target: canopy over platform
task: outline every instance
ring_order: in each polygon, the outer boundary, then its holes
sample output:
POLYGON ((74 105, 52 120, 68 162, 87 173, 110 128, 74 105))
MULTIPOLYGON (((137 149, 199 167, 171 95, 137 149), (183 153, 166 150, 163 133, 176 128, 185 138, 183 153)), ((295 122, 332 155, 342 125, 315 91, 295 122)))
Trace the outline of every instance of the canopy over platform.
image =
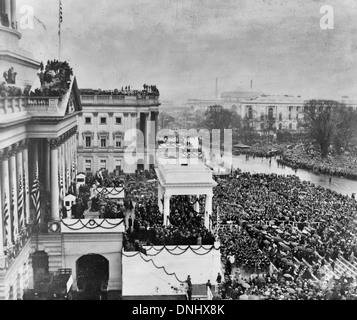
MULTIPOLYGON (((197 197, 201 195, 206 195, 205 212, 205 225, 208 230, 210 218, 212 214, 212 205, 213 189, 217 184, 213 179, 213 173, 207 166, 202 163, 198 163, 196 164, 181 165, 173 164, 164 164, 166 165, 159 164, 158 168, 155 169, 159 182, 158 189, 158 205, 161 212, 164 212, 164 224, 167 225, 169 224, 168 218, 170 213, 170 197, 176 195, 189 195, 197 197), (164 197, 164 203, 161 202, 164 197)), ((198 213, 198 206, 196 210, 198 213)))

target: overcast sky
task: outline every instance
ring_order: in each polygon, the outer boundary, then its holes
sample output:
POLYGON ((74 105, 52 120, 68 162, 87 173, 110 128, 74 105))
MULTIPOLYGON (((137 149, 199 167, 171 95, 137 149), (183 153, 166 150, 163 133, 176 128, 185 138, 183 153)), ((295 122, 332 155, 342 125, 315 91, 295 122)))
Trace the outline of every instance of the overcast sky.
MULTIPOLYGON (((68 61, 73 68, 80 88, 115 89, 129 84, 138 88, 145 84, 156 84, 160 90, 162 100, 185 100, 191 98, 209 99, 215 97, 215 78, 219 78, 219 92, 238 89, 250 90, 250 81, 253 80, 253 89, 270 94, 288 94, 321 97, 339 97, 343 95, 357 97, 357 1, 349 0, 200 0, 62 0, 63 10, 62 37, 62 59, 68 61), (320 7, 326 3, 334 8, 334 30, 324 30, 320 29, 320 7)), ((18 0, 18 5, 33 5, 35 15, 45 26, 36 21, 34 30, 23 30, 22 46, 33 52, 37 59, 46 61, 58 57, 58 0, 18 0)))

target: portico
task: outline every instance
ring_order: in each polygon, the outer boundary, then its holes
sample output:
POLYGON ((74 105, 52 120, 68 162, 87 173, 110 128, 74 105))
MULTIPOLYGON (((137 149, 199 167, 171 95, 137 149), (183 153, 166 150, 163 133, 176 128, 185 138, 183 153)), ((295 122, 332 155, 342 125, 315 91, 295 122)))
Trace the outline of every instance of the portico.
POLYGON ((207 229, 210 229, 210 220, 212 213, 212 209, 213 187, 218 184, 213 179, 212 171, 207 166, 202 163, 197 164, 181 165, 166 164, 164 165, 159 164, 158 168, 155 169, 159 181, 158 186, 158 205, 160 210, 164 216, 164 225, 167 226, 171 223, 169 222, 170 208, 170 197, 177 195, 191 195, 195 200, 195 211, 200 212, 200 197, 204 196, 204 224, 207 229))

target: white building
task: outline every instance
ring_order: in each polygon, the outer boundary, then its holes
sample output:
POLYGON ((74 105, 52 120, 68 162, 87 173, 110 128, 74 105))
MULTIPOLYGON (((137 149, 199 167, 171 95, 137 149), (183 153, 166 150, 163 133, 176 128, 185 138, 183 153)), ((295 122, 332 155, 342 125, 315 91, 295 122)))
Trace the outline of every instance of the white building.
POLYGON ((78 171, 85 172, 95 172, 101 169, 106 169, 111 173, 115 172, 133 173, 138 168, 149 169, 148 153, 136 164, 127 163, 124 158, 125 149, 130 145, 130 141, 124 141, 125 133, 132 129, 140 129, 144 136, 144 143, 146 148, 152 141, 156 141, 156 137, 158 129, 159 101, 159 96, 150 93, 143 95, 138 93, 133 95, 124 95, 113 94, 109 95, 95 94, 88 94, 88 91, 82 91, 81 97, 83 112, 79 117, 78 122, 79 129, 78 142, 78 171))

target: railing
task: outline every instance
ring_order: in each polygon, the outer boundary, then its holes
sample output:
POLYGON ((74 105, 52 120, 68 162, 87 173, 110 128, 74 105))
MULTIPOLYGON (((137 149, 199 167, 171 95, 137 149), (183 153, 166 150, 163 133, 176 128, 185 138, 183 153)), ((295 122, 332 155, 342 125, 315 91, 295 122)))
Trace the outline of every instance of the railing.
POLYGON ((113 95, 81 95, 81 103, 88 105, 117 105, 155 105, 159 104, 159 96, 135 96, 113 95))
POLYGON ((0 97, 0 120, 5 117, 10 116, 13 114, 26 113, 27 99, 27 97, 0 97))

